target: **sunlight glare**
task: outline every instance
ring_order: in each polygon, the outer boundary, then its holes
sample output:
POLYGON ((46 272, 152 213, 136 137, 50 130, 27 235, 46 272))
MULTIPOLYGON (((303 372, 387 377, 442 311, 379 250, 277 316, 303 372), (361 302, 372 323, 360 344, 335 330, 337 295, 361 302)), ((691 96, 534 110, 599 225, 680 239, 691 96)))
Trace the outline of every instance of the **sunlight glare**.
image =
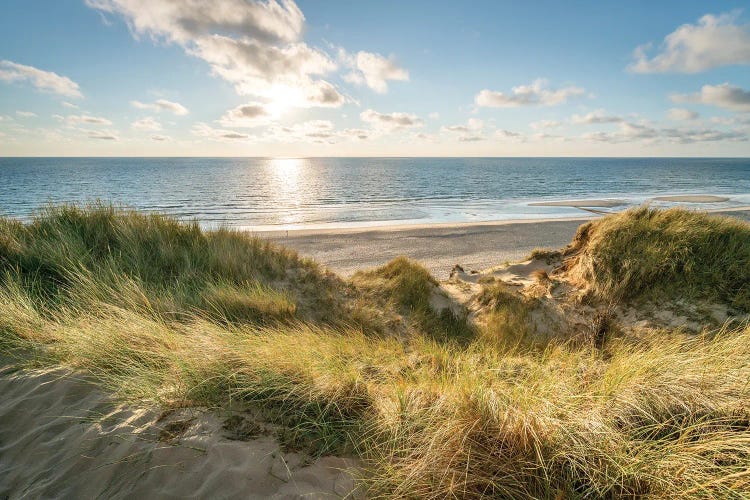
POLYGON ((277 118, 290 109, 299 106, 304 100, 304 96, 301 89, 285 85, 275 85, 266 93, 269 100, 266 108, 272 116, 277 118))

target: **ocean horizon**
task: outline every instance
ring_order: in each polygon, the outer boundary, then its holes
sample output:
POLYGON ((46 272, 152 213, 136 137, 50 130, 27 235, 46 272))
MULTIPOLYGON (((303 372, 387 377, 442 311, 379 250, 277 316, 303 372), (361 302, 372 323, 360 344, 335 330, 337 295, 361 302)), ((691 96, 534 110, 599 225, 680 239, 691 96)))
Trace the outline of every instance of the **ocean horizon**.
POLYGON ((20 157, 0 159, 0 215, 26 220, 36 211, 50 203, 89 204, 97 200, 147 211, 166 213, 187 220, 197 220, 206 228, 224 226, 253 230, 338 228, 578 217, 648 203, 659 208, 677 205, 705 209, 729 209, 750 205, 750 158, 616 157, 313 157, 298 158, 230 157, 20 157), (706 195, 712 197, 702 203, 655 200, 663 196, 706 195), (590 200, 580 206, 539 206, 545 203, 565 203, 573 200, 590 200))

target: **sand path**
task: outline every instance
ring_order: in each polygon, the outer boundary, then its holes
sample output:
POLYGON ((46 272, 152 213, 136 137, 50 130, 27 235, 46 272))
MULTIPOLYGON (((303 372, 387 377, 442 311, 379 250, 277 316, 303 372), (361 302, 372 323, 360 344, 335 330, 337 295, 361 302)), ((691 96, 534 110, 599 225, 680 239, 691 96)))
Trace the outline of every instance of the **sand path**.
POLYGON ((159 498, 174 499, 197 498, 255 498, 286 499, 309 498, 341 498, 352 491, 354 481, 343 470, 352 466, 353 461, 328 456, 312 463, 299 455, 282 453, 273 437, 261 434, 245 441, 239 440, 225 429, 226 417, 207 410, 186 409, 161 418, 157 412, 113 405, 104 392, 75 374, 63 369, 40 371, 15 371, 7 367, 0 374, 0 393, 4 394, 0 408, 0 498, 159 498))

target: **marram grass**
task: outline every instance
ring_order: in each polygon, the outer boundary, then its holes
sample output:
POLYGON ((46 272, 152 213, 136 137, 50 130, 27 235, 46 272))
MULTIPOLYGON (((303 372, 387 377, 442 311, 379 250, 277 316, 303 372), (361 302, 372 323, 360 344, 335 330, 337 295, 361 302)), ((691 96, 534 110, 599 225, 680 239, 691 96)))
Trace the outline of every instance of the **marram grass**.
POLYGON ((750 313, 750 223, 727 217, 716 216, 675 208, 667 210, 639 207, 593 221, 581 226, 566 253, 575 255, 569 264, 580 285, 587 286, 601 298, 633 299, 643 297, 651 299, 703 299, 725 303, 741 312, 750 313))
POLYGON ((474 340, 451 341, 441 319, 416 319, 404 336, 368 330, 370 309, 359 307, 366 300, 419 317, 424 312, 425 289, 417 292, 429 276, 404 259, 346 284, 289 252, 230 231, 208 233, 156 216, 146 216, 99 206, 86 209, 51 208, 29 225, 0 220, 0 345, 6 353, 17 353, 38 363, 59 363, 85 370, 125 401, 169 407, 192 405, 224 407, 246 404, 263 410, 286 428, 284 440, 315 453, 357 453, 369 467, 365 482, 372 496, 395 498, 497 497, 504 498, 746 498, 750 492, 750 328, 744 327, 697 336, 662 331, 640 339, 612 339, 602 348, 551 342, 546 349, 496 348, 480 331, 474 340), (436 336, 422 330, 433 321, 445 331, 436 336), (357 322, 338 320, 354 309, 361 318, 357 322), (148 251, 129 246, 147 244, 148 251))

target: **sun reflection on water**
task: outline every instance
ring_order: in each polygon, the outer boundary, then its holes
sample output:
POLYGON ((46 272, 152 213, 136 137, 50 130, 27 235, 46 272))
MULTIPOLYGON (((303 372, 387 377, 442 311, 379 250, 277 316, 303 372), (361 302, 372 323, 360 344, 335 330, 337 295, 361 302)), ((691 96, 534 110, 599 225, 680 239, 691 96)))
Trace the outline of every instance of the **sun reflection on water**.
MULTIPOLYGON (((275 179, 274 183, 278 189, 274 195, 279 206, 292 206, 299 207, 301 204, 301 192, 302 172, 304 168, 305 160, 298 158, 275 158, 270 161, 270 169, 275 179)), ((294 212, 289 212, 283 216, 283 223, 288 224, 298 222, 298 218, 294 212)))

